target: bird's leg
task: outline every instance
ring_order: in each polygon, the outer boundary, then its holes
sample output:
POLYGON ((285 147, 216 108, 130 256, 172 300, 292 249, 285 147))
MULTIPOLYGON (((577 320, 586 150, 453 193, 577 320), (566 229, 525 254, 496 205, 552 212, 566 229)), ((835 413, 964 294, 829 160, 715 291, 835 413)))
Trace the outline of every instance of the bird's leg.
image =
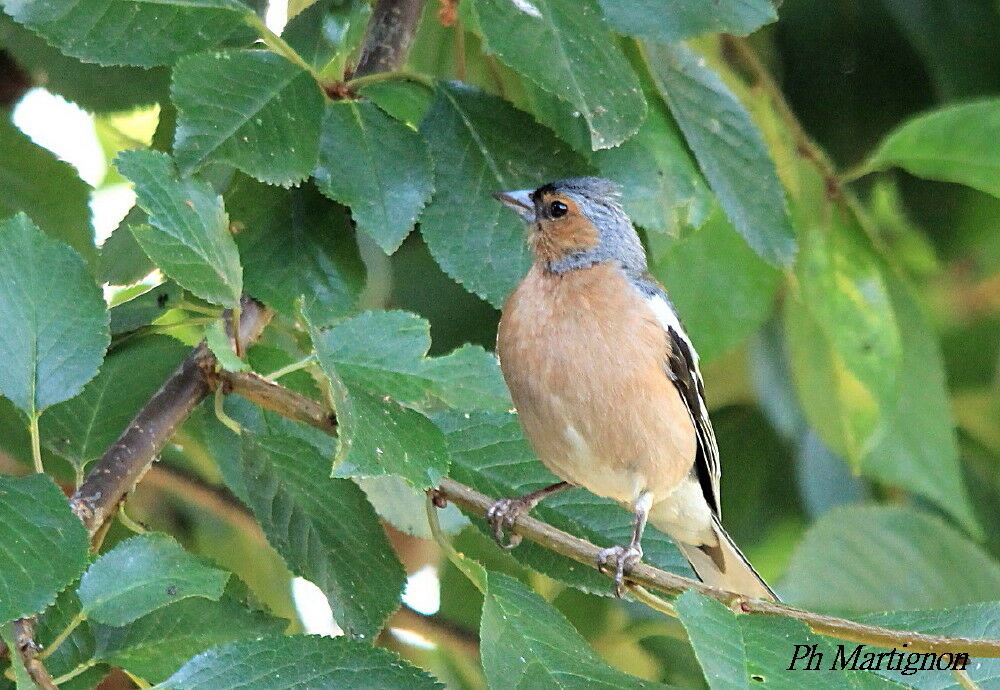
POLYGON ((488 509, 486 517, 493 529, 494 537, 499 545, 506 549, 511 549, 517 546, 521 541, 521 536, 515 533, 511 533, 509 542, 504 544, 504 530, 512 528, 519 514, 529 512, 543 499, 568 487, 570 483, 562 481, 516 498, 507 498, 498 500, 488 509))
POLYGON ((648 519, 648 514, 652 504, 652 495, 647 492, 643 492, 634 504, 633 535, 631 542, 627 547, 617 546, 602 549, 598 555, 597 562, 598 569, 603 572, 606 566, 614 565, 614 571, 615 593, 618 598, 622 597, 624 589, 624 577, 642 558, 641 538, 648 519))

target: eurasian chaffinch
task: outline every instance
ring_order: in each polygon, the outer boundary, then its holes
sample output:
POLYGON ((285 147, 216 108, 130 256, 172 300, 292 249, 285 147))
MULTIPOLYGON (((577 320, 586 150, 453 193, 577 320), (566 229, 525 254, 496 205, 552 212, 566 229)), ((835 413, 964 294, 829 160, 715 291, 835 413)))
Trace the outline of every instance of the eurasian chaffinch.
POLYGON ((646 255, 632 223, 621 206, 619 186, 600 177, 561 180, 530 190, 501 192, 493 195, 519 214, 529 226, 528 241, 536 261, 506 302, 498 330, 497 355, 526 436, 541 462, 564 481, 519 498, 499 500, 488 513, 499 542, 520 513, 534 507, 542 498, 572 484, 616 501, 635 513, 632 543, 602 550, 598 567, 614 567, 617 591, 620 596, 625 575, 642 558, 641 537, 647 521, 670 535, 704 583, 756 598, 777 599, 720 525, 720 465, 717 445, 707 411, 698 356, 662 286, 648 274, 646 255))

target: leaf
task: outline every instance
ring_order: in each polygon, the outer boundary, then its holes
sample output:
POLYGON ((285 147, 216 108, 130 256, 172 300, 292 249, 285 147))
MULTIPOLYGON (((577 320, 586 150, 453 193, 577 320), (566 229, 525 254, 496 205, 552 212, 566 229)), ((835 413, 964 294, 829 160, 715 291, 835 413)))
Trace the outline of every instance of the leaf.
POLYGON ((797 689, 856 688, 863 689, 901 687, 869 671, 830 670, 836 654, 831 639, 812 633, 803 622, 775 616, 737 616, 720 602, 689 590, 676 599, 676 608, 711 688, 754 688, 766 683, 767 687, 797 689), (812 644, 822 649, 807 670, 808 658, 804 655, 812 644), (791 661, 801 651, 802 658, 791 661))
POLYGON ((168 97, 169 69, 145 69, 130 67, 107 67, 86 63, 64 55, 30 30, 17 24, 8 16, 0 14, 0 44, 14 59, 18 66, 30 74, 32 83, 44 83, 45 89, 76 103, 89 112, 102 113, 121 112, 166 101, 168 97))
MULTIPOLYGON (((452 465, 449 473, 452 478, 496 499, 519 496, 559 481, 536 460, 523 436, 516 414, 462 413, 450 411, 435 416, 435 421, 447 435, 452 465)), ((582 489, 569 489, 545 499, 531 512, 534 516, 564 531, 602 546, 625 545, 632 536, 631 515, 612 501, 598 497, 582 489)), ((608 595, 613 590, 610 579, 590 568, 526 541, 512 551, 518 560, 547 575, 583 590, 608 595)), ((691 570, 670 539, 653 527, 647 527, 643 537, 644 561, 653 566, 692 577, 691 570)), ((493 534, 484 521, 476 518, 473 523, 486 534, 493 534)))
POLYGON ((569 103, 589 125, 591 146, 595 150, 617 146, 637 131, 646 114, 646 103, 637 79, 628 62, 606 28, 597 3, 592 0, 534 0, 515 3, 508 0, 476 0, 474 5, 486 52, 497 56, 501 61, 530 79, 542 88, 569 103))
POLYGON ((246 500, 272 545, 282 556, 294 572, 314 582, 328 597, 336 621, 351 636, 373 639, 389 614, 398 607, 405 574, 386 537, 375 513, 359 488, 348 480, 329 478, 329 461, 303 441, 287 436, 256 436, 245 433, 242 444, 242 468, 247 495, 246 500))
MULTIPOLYGON (((913 610, 878 613, 857 617, 860 622, 894 629, 920 632, 926 634, 983 639, 1000 639, 1000 603, 994 601, 936 610, 913 610)), ((902 683, 908 683, 916 687, 938 690, 959 690, 963 687, 953 675, 896 672, 887 669, 878 672, 882 675, 902 683)), ((1000 659, 978 657, 967 667, 970 678, 981 687, 988 687, 1000 678, 1000 659)), ((963 652, 960 647, 953 652, 963 652)))
MULTIPOLYGON (((16 685, 16 690, 38 690, 38 687, 29 676, 24 664, 18 657, 10 666, 11 671, 16 685)), ((12 625, 10 624, 0 625, 0 639, 4 644, 6 649, 14 649, 17 643, 12 625)))
POLYGON ((178 115, 174 141, 174 152, 179 170, 187 176, 211 161, 228 163, 261 181, 286 187, 302 181, 316 166, 323 97, 313 77, 300 67, 272 52, 263 49, 199 54, 180 60, 174 70, 171 93, 178 115))
POLYGON ((250 366, 237 355, 222 320, 218 318, 205 329, 205 340, 206 344, 218 361, 218 365, 225 371, 250 371, 250 366))
POLYGON ((280 633, 287 625, 288 621, 274 617, 261 611, 251 610, 229 597, 224 596, 217 601, 184 600, 157 610, 123 627, 114 627, 97 624, 93 625, 95 642, 94 658, 114 666, 123 668, 149 682, 160 682, 166 679, 193 656, 211 647, 236 640, 280 633))
MULTIPOLYGON (((91 660, 94 654, 94 637, 90 622, 84 621, 78 623, 71 633, 45 660, 45 667, 53 677, 58 677, 91 660)), ((53 604, 38 617, 35 632, 35 640, 43 649, 49 647, 52 643, 67 627, 80 612, 80 602, 75 590, 78 582, 61 592, 53 604)), ((104 669, 106 675, 107 667, 95 665, 94 670, 104 669)))
POLYGON ((865 171, 880 170, 895 166, 901 167, 917 177, 960 183, 1000 198, 1000 151, 995 145, 1000 128, 1000 98, 992 98, 943 108, 919 115, 905 123, 884 138, 876 151, 863 167, 865 171))
POLYGON ((895 609, 947 607, 994 599, 1000 588, 1000 566, 978 547, 940 519, 907 507, 854 505, 832 509, 821 516, 810 528, 793 554, 780 590, 788 601, 804 608, 847 613, 895 609))
POLYGON ((622 203, 625 210, 636 224, 649 230, 661 231, 677 237, 683 225, 699 227, 704 223, 712 208, 712 195, 676 127, 662 103, 650 97, 649 114, 637 134, 615 148, 596 152, 593 157, 601 175, 614 180, 622 186, 622 203))
POLYGON ((780 273, 753 253, 720 211, 716 208, 701 229, 678 240, 668 240, 651 237, 651 273, 662 281, 703 361, 714 359, 748 338, 760 327, 773 311, 775 294, 781 279, 780 273), (659 252, 656 245, 666 245, 659 252))
POLYGON ((371 12, 370 4, 359 0, 318 0, 290 18, 281 35, 301 57, 321 74, 341 76, 346 59, 359 46, 371 12))
POLYGON ((181 301, 183 296, 183 290, 175 283, 169 280, 159 285, 154 287, 112 307, 110 311, 110 331, 114 335, 130 332, 152 323, 170 309, 174 309, 181 301))
POLYGON ((610 25, 621 33, 663 43, 672 43, 710 33, 727 33, 745 37, 760 27, 778 19, 772 0, 696 0, 679 3, 666 3, 661 0, 599 0, 605 17, 610 25))
POLYGON ((421 216, 421 231, 434 257, 445 271, 468 290, 498 307, 526 272, 530 264, 529 252, 525 242, 523 222, 513 213, 488 196, 491 192, 536 187, 549 181, 590 173, 588 164, 533 121, 531 117, 498 98, 471 87, 456 83, 438 84, 434 104, 421 125, 421 131, 430 148, 435 167, 435 194, 421 216))
POLYGON ((398 688, 417 690, 430 690, 443 687, 425 672, 410 665, 388 650, 342 637, 336 638, 301 635, 271 636, 251 641, 237 642, 212 649, 193 658, 168 680, 155 687, 159 690, 318 690, 328 688, 343 690, 376 690, 398 688))
POLYGON ((24 212, 49 235, 70 245, 90 263, 96 256, 93 234, 89 221, 89 187, 78 176, 74 168, 45 149, 35 144, 6 117, 0 119, 0 160, 4 161, 0 169, 0 219, 20 211, 24 212))
POLYGON ((882 0, 883 4, 923 60, 940 100, 950 101, 958 98, 995 93, 1000 85, 1000 56, 995 49, 1000 37, 1000 20, 993 6, 980 0, 954 0, 945 6, 930 0, 882 0))
POLYGON ((78 519, 71 511, 65 495, 47 475, 37 474, 21 478, 0 475, 0 523, 4 526, 0 533, 0 623, 29 616, 44 609, 53 603, 58 593, 75 579, 86 567, 89 542, 86 531, 78 519))
POLYGON ((0 329, 0 341, 0 392, 30 417, 54 404, 73 397, 96 375, 109 342, 108 313, 101 293, 82 258, 71 248, 46 236, 22 213, 0 223, 0 329))
POLYGON ((664 688, 660 684, 641 680, 613 668, 600 658, 563 615, 520 582, 501 573, 489 572, 487 579, 480 630, 482 663, 490 688, 532 687, 584 688, 664 688))
POLYGON ((91 620, 109 625, 122 626, 171 603, 190 597, 201 597, 217 600, 222 594, 230 573, 204 564, 199 558, 187 552, 172 538, 165 534, 152 532, 130 538, 122 542, 96 560, 82 577, 78 591, 84 615, 91 620))
POLYGON ((181 55, 212 47, 227 39, 246 40, 252 35, 241 20, 251 13, 250 8, 236 0, 164 0, 152 3, 135 0, 4 0, 4 10, 18 22, 35 31, 63 53, 81 60, 106 65, 132 65, 146 67, 171 64, 181 55))
POLYGON ((167 336, 152 336, 127 343, 111 352, 107 357, 98 376, 89 383, 79 395, 50 409, 40 420, 41 440, 49 449, 67 459, 78 470, 100 457, 115 441, 137 412, 159 388, 191 350, 167 336))
MULTIPOLYGON (((364 492, 366 497, 381 518, 403 533, 429 540, 433 538, 426 512, 426 495, 413 487, 400 477, 393 475, 385 475, 376 477, 358 478, 353 480, 364 492)), ((439 510, 438 515, 442 530, 447 534, 456 534, 471 523, 453 504, 448 504, 445 508, 439 510)))
POLYGON ((348 217, 342 208, 326 200, 311 185, 287 191, 259 183, 249 178, 239 177, 227 193, 227 207, 239 229, 236 240, 244 266, 244 278, 247 292, 287 315, 293 316, 298 314, 297 300, 302 296, 310 309, 321 315, 324 322, 352 313, 357 309, 359 295, 364 285, 365 271, 348 217))
POLYGON ((852 375, 861 380, 879 401, 893 399, 901 358, 900 335, 882 271, 857 222, 838 208, 830 211, 834 216, 829 224, 812 224, 803 228, 799 257, 795 268, 802 301, 852 375))
POLYGON ((897 387, 893 400, 885 404, 880 421, 861 460, 861 470, 863 474, 886 484, 905 488, 929 499, 950 514, 976 538, 982 538, 982 529, 976 521, 963 479, 949 392, 940 351, 931 327, 913 293, 897 277, 887 281, 888 292, 899 326, 902 354, 897 387))
POLYGON ((429 323, 413 314, 399 311, 370 311, 328 327, 311 327, 313 342, 322 368, 331 379, 340 425, 337 476, 365 477, 397 473, 419 489, 434 486, 447 471, 448 461, 444 438, 439 429, 421 414, 448 406, 470 409, 506 410, 511 404, 494 356, 475 346, 466 346, 442 358, 425 358, 430 344, 429 323))
POLYGON ((115 161, 117 169, 134 183, 139 205, 149 214, 149 225, 132 226, 131 230, 147 255, 168 275, 186 289, 207 301, 229 307, 238 305, 242 289, 242 271, 236 246, 229 232, 229 222, 221 198, 208 183, 195 178, 179 177, 170 156, 154 151, 133 150, 121 153, 115 161))
POLYGON ((780 267, 790 265, 795 255, 796 245, 783 190, 761 135, 745 108, 729 90, 718 75, 705 65, 704 59, 682 45, 669 46, 644 44, 644 50, 652 75, 728 218, 754 251, 770 263, 780 267))
POLYGON ((363 101, 336 101, 327 104, 323 119, 318 164, 313 174, 319 189, 330 198, 351 207, 353 217, 359 228, 371 236, 387 255, 395 252, 413 227, 419 214, 433 191, 433 175, 431 158, 422 137, 412 129, 390 117, 373 104, 363 101))
POLYGON ((138 243, 129 226, 148 223, 148 217, 138 206, 134 206, 101 246, 98 263, 98 279, 113 285, 128 285, 140 281, 156 267, 138 243))

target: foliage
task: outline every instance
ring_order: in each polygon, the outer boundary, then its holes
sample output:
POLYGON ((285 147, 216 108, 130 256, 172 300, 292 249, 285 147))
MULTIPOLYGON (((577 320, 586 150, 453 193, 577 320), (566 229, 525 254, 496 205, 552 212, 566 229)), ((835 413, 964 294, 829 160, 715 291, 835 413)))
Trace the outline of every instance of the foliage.
MULTIPOLYGON (((481 515, 442 511, 440 524, 425 517, 425 493, 448 478, 496 499, 528 492, 557 481, 529 450, 491 350, 498 309, 532 262, 520 220, 489 194, 583 174, 613 177, 647 248, 651 273, 666 286, 700 353, 722 458, 725 524, 763 575, 789 604, 897 630, 1000 639, 1000 435, 998 429, 1000 94, 995 48, 1000 22, 996 3, 881 0, 842 14, 821 0, 779 4, 766 0, 431 0, 391 40, 400 53, 386 73, 362 68, 379 8, 423 4, 398 0, 291 0, 279 35, 265 25, 262 5, 238 0, 0 0, 0 505, 0 640, 15 648, 13 621, 33 617, 41 656, 26 668, 17 654, 0 687, 33 688, 39 663, 65 688, 94 688, 111 673, 157 688, 705 687, 953 687, 960 681, 941 671, 788 671, 796 645, 814 645, 832 658, 838 641, 786 616, 744 615, 693 590, 672 600, 679 622, 645 606, 641 591, 617 602, 607 576, 536 542, 501 551, 481 515), (28 82, 89 110, 107 162, 97 189, 19 129, 14 109, 28 82), (158 457, 106 530, 88 522, 131 449, 148 465, 158 457), (294 577, 311 580, 327 600, 342 637, 318 638, 290 601, 294 577), (136 193, 133 209, 97 242, 88 202, 125 187, 136 193), (428 564, 441 579, 440 611, 424 616, 404 593, 428 564), (163 434, 129 423, 151 400, 186 404, 163 434), (250 297, 271 309, 262 332, 234 342, 231 327, 250 297)), ((574 488, 541 502, 534 517, 602 548, 628 540, 631 515, 610 501, 574 488)), ((690 578, 692 572, 669 538, 650 527, 643 542, 646 564, 690 578)), ((979 659, 969 676, 984 687, 1000 678, 998 662, 979 659)))

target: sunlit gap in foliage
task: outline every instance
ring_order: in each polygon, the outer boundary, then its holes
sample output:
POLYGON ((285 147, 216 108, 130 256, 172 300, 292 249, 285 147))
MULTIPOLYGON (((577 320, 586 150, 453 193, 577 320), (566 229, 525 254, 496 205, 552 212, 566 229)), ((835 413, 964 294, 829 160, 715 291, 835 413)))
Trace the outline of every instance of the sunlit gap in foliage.
POLYGON ((94 117, 76 105, 40 87, 29 90, 14 109, 12 121, 19 129, 36 143, 76 168, 80 177, 94 188, 91 194, 90 208, 96 243, 101 244, 108 237, 135 202, 135 196, 128 184, 118 184, 100 188, 107 175, 108 164, 96 132, 94 117))
POLYGON ((287 0, 272 0, 268 4, 265 16, 265 25, 272 31, 280 35, 287 21, 288 8, 288 4, 287 0))
POLYGON ((305 633, 335 637, 343 634, 343 630, 334 621, 331 608, 325 595, 313 582, 301 577, 294 577, 291 584, 292 596, 298 616, 305 633))
POLYGON ((417 612, 426 615, 434 615, 440 608, 440 583, 437 568, 429 563, 408 577, 402 599, 405 605, 417 612))

